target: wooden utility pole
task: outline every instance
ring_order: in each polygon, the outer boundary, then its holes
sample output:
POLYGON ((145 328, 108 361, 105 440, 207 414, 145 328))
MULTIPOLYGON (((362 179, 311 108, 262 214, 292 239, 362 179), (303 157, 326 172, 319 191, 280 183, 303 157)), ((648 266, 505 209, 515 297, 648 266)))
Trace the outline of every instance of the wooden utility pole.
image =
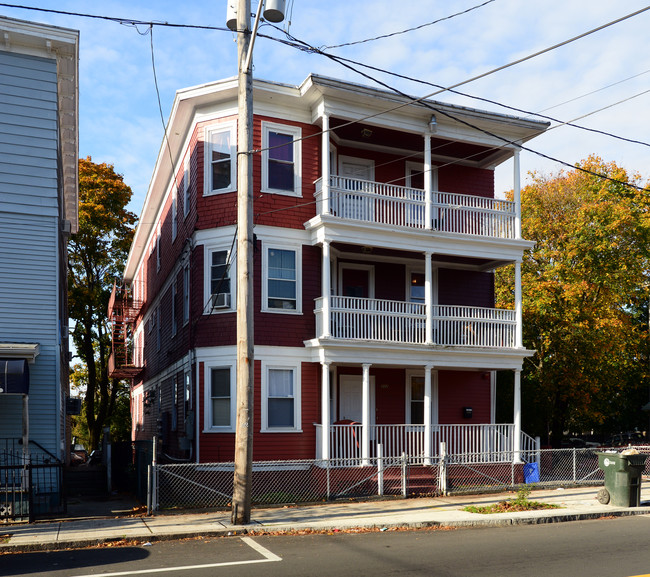
POLYGON ((231 520, 233 524, 250 524, 252 465, 254 360, 253 314, 253 217, 252 164, 250 154, 252 149, 253 101, 252 68, 248 57, 251 38, 250 22, 251 0, 237 0, 238 89, 237 189, 238 193, 237 248, 237 316, 236 423, 234 481, 231 520))

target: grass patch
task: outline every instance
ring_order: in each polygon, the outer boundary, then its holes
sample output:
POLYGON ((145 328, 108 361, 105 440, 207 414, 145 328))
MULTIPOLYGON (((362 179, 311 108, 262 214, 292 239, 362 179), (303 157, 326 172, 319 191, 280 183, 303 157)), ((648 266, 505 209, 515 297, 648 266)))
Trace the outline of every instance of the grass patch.
POLYGON ((467 506, 462 510, 472 513, 487 514, 513 512, 547 509, 554 509, 561 508, 557 505, 528 500, 532 487, 522 487, 517 493, 515 498, 484 506, 467 506))

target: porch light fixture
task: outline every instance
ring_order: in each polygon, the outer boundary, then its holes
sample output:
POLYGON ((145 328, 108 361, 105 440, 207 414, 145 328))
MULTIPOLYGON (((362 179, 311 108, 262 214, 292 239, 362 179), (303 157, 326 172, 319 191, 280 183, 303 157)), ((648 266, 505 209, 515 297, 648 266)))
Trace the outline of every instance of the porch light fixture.
POLYGON ((372 136, 373 132, 371 129, 365 128, 361 130, 361 134, 363 138, 369 138, 372 136))
POLYGON ((437 123, 436 116, 434 115, 432 115, 429 124, 429 130, 432 132, 436 132, 437 128, 437 123))

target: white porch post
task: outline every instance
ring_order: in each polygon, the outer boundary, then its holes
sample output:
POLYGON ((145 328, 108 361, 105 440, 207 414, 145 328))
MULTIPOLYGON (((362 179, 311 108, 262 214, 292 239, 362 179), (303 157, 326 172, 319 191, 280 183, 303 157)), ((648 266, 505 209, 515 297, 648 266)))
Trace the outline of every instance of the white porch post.
POLYGON ((330 459, 330 378, 330 363, 326 362, 322 362, 321 395, 321 409, 322 423, 321 432, 322 436, 321 443, 321 457, 324 461, 330 459))
POLYGON ((363 364, 362 397, 362 445, 361 450, 362 462, 362 466, 369 466, 370 448, 370 376, 369 374, 370 364, 363 364))
POLYGON ((330 163, 330 146, 329 123, 329 115, 323 111, 322 118, 322 188, 322 210, 321 214, 330 214, 330 174, 331 170, 330 163))
POLYGON ((513 453, 514 451, 513 460, 516 463, 521 462, 521 457, 520 453, 521 449, 521 370, 517 369, 514 372, 513 411, 513 421, 514 425, 513 430, 513 453))
POLYGON ((515 285, 515 309, 516 325, 515 345, 518 349, 523 347, 522 327, 523 323, 522 312, 522 297, 521 274, 521 262, 516 260, 515 265, 514 283, 515 285))
POLYGON ((322 283, 321 292, 323 297, 322 306, 322 334, 316 336, 326 338, 331 336, 331 321, 330 317, 331 303, 331 269, 330 242, 327 240, 323 240, 322 245, 322 283))
POLYGON ((425 365, 424 382, 424 465, 431 465, 431 450, 432 436, 431 432, 432 412, 432 365, 425 365))
POLYGON ((430 252, 425 252, 425 301, 426 323, 425 327, 426 331, 425 340, 425 344, 430 345, 434 343, 433 334, 433 308, 432 304, 433 292, 432 254, 431 252, 430 252))
POLYGON ((514 151, 513 161, 514 167, 514 179, 513 188, 515 208, 515 239, 521 239, 521 196, 520 173, 520 151, 518 147, 514 151))
POLYGON ((431 171, 432 167, 431 158, 431 132, 424 133, 424 176, 425 198, 425 219, 424 228, 427 230, 432 230, 433 202, 431 181, 432 183, 432 175, 431 171))

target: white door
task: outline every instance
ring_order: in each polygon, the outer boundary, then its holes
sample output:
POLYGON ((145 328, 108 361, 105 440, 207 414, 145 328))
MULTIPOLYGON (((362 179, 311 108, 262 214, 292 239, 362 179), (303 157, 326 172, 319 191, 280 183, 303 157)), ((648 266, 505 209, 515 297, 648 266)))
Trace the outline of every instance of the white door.
POLYGON ((370 184, 374 179, 374 161, 365 159, 341 156, 339 159, 339 175, 342 177, 348 177, 355 180, 346 181, 344 187, 346 191, 341 197, 341 205, 339 208, 339 214, 344 218, 368 221, 372 220, 372 197, 364 194, 351 194, 350 191, 355 190, 371 192, 372 185, 370 184))
MULTIPOLYGON (((362 376, 354 375, 341 375, 339 386, 339 420, 348 420, 361 423, 363 418, 362 395, 362 376)), ((370 376, 370 425, 375 425, 375 380, 374 376, 370 376)))

